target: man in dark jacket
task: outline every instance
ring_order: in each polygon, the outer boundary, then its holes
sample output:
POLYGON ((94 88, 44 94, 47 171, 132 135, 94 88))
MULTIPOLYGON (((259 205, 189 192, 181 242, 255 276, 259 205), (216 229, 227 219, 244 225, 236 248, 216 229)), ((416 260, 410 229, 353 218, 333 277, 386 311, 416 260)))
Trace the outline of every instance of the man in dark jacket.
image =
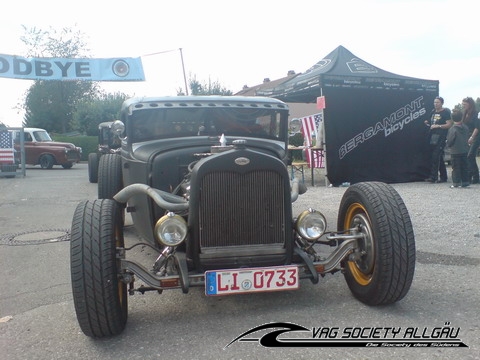
POLYGON ((467 156, 469 149, 468 141, 469 133, 467 126, 462 123, 462 113, 458 110, 452 110, 452 119, 455 123, 448 131, 446 142, 447 147, 449 147, 451 154, 452 176, 453 185, 450 188, 466 187, 470 185, 470 180, 468 174, 468 167, 467 156))
POLYGON ((444 101, 443 97, 436 97, 434 101, 434 108, 432 111, 430 120, 425 120, 425 124, 430 127, 430 134, 429 139, 431 155, 431 166, 430 177, 425 180, 425 181, 433 183, 438 182, 447 182, 447 173, 443 157, 446 137, 449 128, 452 126, 451 113, 450 109, 443 107, 444 101), (438 175, 440 172, 440 179, 438 179, 438 175))

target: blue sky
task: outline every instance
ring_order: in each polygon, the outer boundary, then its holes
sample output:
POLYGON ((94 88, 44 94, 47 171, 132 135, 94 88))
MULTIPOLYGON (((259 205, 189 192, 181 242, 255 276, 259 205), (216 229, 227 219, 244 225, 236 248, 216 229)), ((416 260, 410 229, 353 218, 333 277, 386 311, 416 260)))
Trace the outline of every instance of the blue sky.
MULTIPOLYGON (((292 2, 282 2, 269 0, 232 2, 216 0, 170 2, 146 0, 142 1, 100 1, 84 0, 79 3, 49 0, 39 1, 27 0, 10 3, 9 10, 0 13, 0 53, 12 55, 25 55, 25 49, 20 39, 23 33, 22 25, 43 29, 68 27, 80 29, 86 36, 92 57, 142 57, 146 81, 139 83, 102 83, 102 87, 109 92, 119 91, 134 96, 152 96, 175 95, 178 88, 185 87, 179 48, 182 50, 187 77, 194 75, 201 81, 217 81, 234 92, 241 90, 244 85, 252 86, 262 83, 264 78, 277 79, 285 76, 289 70, 304 72, 341 44, 361 59, 385 70, 402 75, 440 81, 440 95, 445 98, 446 106, 453 107, 465 96, 480 97, 480 38, 477 34, 480 20, 470 0, 387 1, 383 0, 343 1, 299 0, 292 2)), ((12 109, 19 102, 31 82, 26 80, 0 78, 0 120, 10 126, 20 126, 24 114, 12 109)))

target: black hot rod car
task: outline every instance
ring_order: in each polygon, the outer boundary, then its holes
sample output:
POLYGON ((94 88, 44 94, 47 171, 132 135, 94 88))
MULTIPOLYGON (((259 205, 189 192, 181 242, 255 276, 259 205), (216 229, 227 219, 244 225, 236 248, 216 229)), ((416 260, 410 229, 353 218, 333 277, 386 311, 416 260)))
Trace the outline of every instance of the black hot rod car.
POLYGON ((120 154, 104 154, 100 159, 98 178, 99 198, 78 203, 73 217, 71 233, 71 277, 75 310, 82 331, 88 336, 101 337, 118 334, 125 328, 128 312, 127 295, 152 290, 181 289, 185 294, 193 287, 202 286, 208 296, 297 289, 302 278, 315 283, 327 273, 342 272, 354 297, 369 305, 389 304, 402 299, 410 288, 415 268, 415 245, 413 227, 406 207, 400 196, 390 185, 378 182, 357 183, 346 189, 339 206, 337 232, 328 232, 324 214, 311 208, 297 214, 292 214, 292 204, 306 189, 303 184, 291 179, 288 170, 288 105, 276 99, 256 97, 187 96, 183 97, 135 98, 124 101, 121 112, 121 121, 111 125, 122 143, 120 154), (135 234, 133 241, 125 233, 126 214, 131 217, 135 234), (135 256, 135 249, 148 248, 151 254, 146 263, 135 256), (329 250, 327 256, 320 256, 318 248, 329 250))

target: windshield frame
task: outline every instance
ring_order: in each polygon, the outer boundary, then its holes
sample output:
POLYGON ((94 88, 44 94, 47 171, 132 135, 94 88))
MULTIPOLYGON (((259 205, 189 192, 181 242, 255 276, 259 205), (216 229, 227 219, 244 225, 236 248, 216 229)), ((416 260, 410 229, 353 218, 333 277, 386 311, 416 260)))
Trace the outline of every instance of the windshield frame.
POLYGON ((225 109, 221 108, 211 109, 175 109, 151 109, 136 112, 130 117, 129 122, 131 130, 129 135, 133 142, 141 142, 156 139, 179 138, 198 135, 217 136, 243 136, 283 141, 281 130, 281 112, 274 110, 262 110, 255 113, 241 109, 225 109))

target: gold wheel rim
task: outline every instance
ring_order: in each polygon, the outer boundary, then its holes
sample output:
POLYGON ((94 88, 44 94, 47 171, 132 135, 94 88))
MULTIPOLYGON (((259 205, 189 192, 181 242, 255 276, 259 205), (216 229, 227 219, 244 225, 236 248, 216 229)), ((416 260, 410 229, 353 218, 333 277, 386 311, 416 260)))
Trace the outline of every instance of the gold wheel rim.
POLYGON ((374 261, 375 253, 374 243, 370 219, 364 206, 359 203, 352 203, 349 207, 346 213, 344 224, 344 229, 350 229, 354 227, 359 227, 360 232, 364 234, 364 239, 360 240, 359 239, 360 251, 365 252, 360 260, 350 261, 347 262, 347 266, 355 281, 362 286, 366 286, 370 284, 373 278, 374 267, 375 263, 374 261))

